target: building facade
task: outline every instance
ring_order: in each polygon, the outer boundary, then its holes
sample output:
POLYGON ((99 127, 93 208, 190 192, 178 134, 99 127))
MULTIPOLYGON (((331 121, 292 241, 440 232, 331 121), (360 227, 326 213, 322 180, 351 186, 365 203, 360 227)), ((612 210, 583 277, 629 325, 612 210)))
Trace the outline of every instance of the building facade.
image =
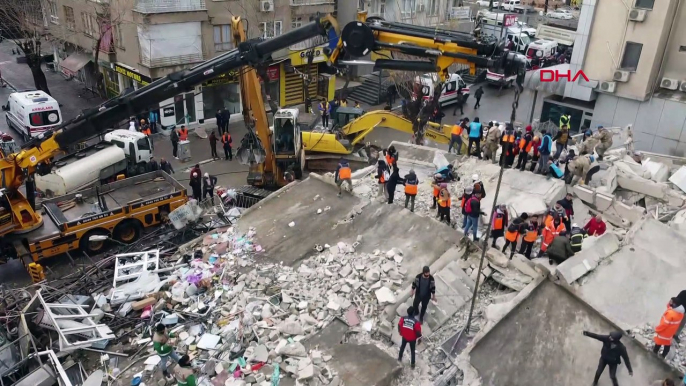
MULTIPOLYGON (((307 23, 317 13, 332 13, 337 5, 336 0, 53 0, 47 0, 46 10, 50 21, 50 31, 59 67, 65 75, 102 89, 111 98, 129 89, 137 89, 155 80, 223 54, 235 48, 231 31, 231 18, 235 15, 246 20, 248 38, 270 38, 307 23)), ((242 109, 236 71, 197 86, 194 90, 160 102, 158 113, 163 126, 201 123, 214 118, 218 109, 228 109, 237 119, 242 109)), ((304 102, 304 97, 301 67, 306 56, 312 51, 315 56, 312 65, 306 66, 317 81, 310 83, 310 95, 332 96, 328 86, 332 81, 329 77, 319 76, 318 67, 327 60, 322 49, 311 46, 324 41, 312 41, 284 49, 274 55, 275 63, 268 70, 268 96, 276 100, 278 105, 287 106, 304 102)))
POLYGON ((381 17, 388 21, 392 21, 408 23, 425 26, 436 26, 446 22, 450 17, 452 8, 457 7, 461 0, 367 0, 362 4, 370 16, 381 17))

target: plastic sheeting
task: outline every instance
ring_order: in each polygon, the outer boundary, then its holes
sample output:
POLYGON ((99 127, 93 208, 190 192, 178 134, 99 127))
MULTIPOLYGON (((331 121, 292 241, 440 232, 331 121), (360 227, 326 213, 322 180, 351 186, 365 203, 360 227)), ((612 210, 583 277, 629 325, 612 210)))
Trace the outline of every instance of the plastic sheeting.
POLYGON ((142 58, 149 60, 150 63, 162 62, 173 58, 186 57, 189 59, 193 57, 202 59, 202 43, 201 22, 185 22, 179 23, 152 25, 140 25, 137 27, 142 58))

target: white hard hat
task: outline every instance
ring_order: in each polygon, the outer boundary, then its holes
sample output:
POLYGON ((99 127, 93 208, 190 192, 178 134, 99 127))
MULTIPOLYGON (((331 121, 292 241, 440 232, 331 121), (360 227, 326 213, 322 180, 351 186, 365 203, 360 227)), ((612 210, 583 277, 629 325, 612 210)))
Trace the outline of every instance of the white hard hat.
POLYGON ((195 171, 193 174, 193 177, 197 177, 198 175, 195 171))
POLYGON ((205 172, 207 173, 204 173, 204 177, 209 177, 209 173, 205 172))
POLYGON ((578 228, 578 224, 577 223, 573 223, 575 224, 572 224, 572 228, 578 228))
POLYGON ((477 180, 478 182, 479 178, 478 174, 473 174, 472 176, 472 180, 476 182, 477 180))

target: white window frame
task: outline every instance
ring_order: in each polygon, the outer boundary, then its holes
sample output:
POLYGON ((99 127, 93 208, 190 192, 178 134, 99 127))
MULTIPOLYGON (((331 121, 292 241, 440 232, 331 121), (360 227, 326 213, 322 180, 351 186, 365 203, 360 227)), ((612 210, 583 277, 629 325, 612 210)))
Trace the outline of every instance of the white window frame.
POLYGON ((387 4, 386 5, 386 0, 378 0, 377 7, 377 14, 382 17, 385 17, 386 10, 387 4))
POLYGON ((402 0, 402 6, 401 13, 403 18, 411 18, 415 12, 417 4, 417 0, 402 0))
POLYGON ((259 22, 259 28, 262 38, 266 39, 278 36, 283 32, 282 25, 283 27, 283 21, 272 21, 268 22, 259 22))
POLYGON ((81 12, 82 20, 84 27, 84 34, 91 37, 98 38, 99 36, 99 27, 95 16, 87 12, 81 12))
POLYGON ((437 16, 438 14, 438 10, 440 2, 440 0, 424 0, 428 2, 426 11, 428 16, 437 16))
POLYGON ((66 28, 72 31, 74 31, 76 28, 75 12, 73 7, 64 5, 66 6, 63 6, 63 10, 65 15, 65 22, 66 28), (69 19, 67 9, 71 10, 71 20, 69 19))
POLYGON ((277 20, 279 21, 274 21, 274 36, 280 36, 283 32, 283 21, 277 20))
POLYGON ((230 50, 232 47, 231 25, 227 24, 213 26, 214 42, 215 52, 221 52, 230 50))
POLYGON ((54 24, 59 24, 59 19, 58 6, 56 0, 50 0, 52 1, 48 1, 49 6, 50 22, 54 24))

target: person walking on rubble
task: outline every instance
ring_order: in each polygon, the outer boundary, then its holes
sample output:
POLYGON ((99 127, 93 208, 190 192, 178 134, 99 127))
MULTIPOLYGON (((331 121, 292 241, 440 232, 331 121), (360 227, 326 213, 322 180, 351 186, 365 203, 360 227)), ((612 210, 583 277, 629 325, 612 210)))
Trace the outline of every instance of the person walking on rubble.
POLYGON ((192 363, 188 355, 184 355, 179 359, 178 364, 174 371, 175 378, 177 382, 177 386, 197 386, 197 380, 194 372, 192 367, 192 363))
POLYGON ((386 183, 386 188, 388 199, 388 204, 392 204, 394 200, 395 191, 398 184, 404 184, 403 179, 399 175, 399 169, 396 163, 392 163, 392 168, 393 170, 390 177, 386 183))
POLYGON ((598 126, 598 130, 597 137, 600 142, 595 148, 595 151, 598 155, 598 159, 602 161, 605 153, 613 144, 613 133, 602 126, 598 126))
POLYGON ((500 130, 498 127, 497 123, 489 122, 488 131, 486 135, 484 150, 484 156, 493 163, 497 162, 496 161, 496 156, 500 138, 501 134, 500 130))
POLYGON ((484 213, 481 210, 480 204, 481 196, 482 196, 481 191, 475 191, 465 204, 465 211, 467 219, 463 231, 464 237, 469 238, 468 234, 471 229, 473 236, 473 241, 478 241, 477 234, 480 216, 484 213))
POLYGON ((474 154, 480 159, 482 159, 481 150, 481 139, 483 136, 483 129, 482 125, 479 120, 479 117, 475 117, 473 122, 470 123, 469 130, 469 135, 468 150, 467 154, 470 156, 474 154), (472 152, 472 146, 475 145, 475 153, 472 152))
POLYGON ((508 246, 512 246, 511 247, 510 259, 512 259, 515 253, 518 242, 519 236, 526 231, 527 224, 528 218, 528 214, 525 212, 518 217, 516 217, 508 227, 505 233, 505 244, 502 250, 503 254, 507 250, 508 246))
POLYGON ((463 219, 462 225, 462 229, 464 229, 466 225, 467 217, 467 213, 465 209, 466 204, 468 201, 472 196, 473 192, 473 187, 471 186, 467 186, 469 187, 466 187, 461 198, 461 212, 463 219))
POLYGON ((413 169, 410 169, 409 173, 404 177, 404 181, 405 189, 404 187, 405 195, 405 208, 407 209, 409 203, 410 205, 410 211, 414 212, 415 203, 415 199, 418 192, 419 181, 413 169))
POLYGON ((453 153, 452 152, 453 147, 455 147, 457 155, 461 155, 462 143, 462 134, 464 130, 465 125, 465 121, 461 121, 452 126, 451 137, 448 150, 449 153, 453 153))
POLYGON ((422 337, 421 328, 421 322, 416 320, 414 317, 416 309, 411 306, 407 310, 407 316, 401 317, 398 326, 398 331, 402 339, 402 342, 399 349, 398 362, 402 362, 402 357, 406 347, 409 343, 410 348, 411 362, 411 368, 415 368, 415 359, 416 341, 422 337))
POLYGON ((538 216, 534 214, 530 217, 530 221, 526 225, 526 230, 523 237, 519 252, 520 254, 524 255, 527 259, 531 259, 531 254, 533 245, 537 239, 539 235, 540 229, 540 225, 538 222, 538 216))
POLYGON ((626 348, 620 341, 623 332, 618 331, 612 332, 608 335, 601 335, 589 332, 590 331, 583 331, 583 335, 597 340, 603 343, 601 354, 597 370, 594 378, 593 385, 597 386, 599 380, 606 366, 608 366, 610 378, 614 386, 618 386, 618 382, 616 377, 617 367, 621 364, 621 360, 624 359, 627 368, 630 376, 633 376, 633 371, 626 348))
POLYGON ((516 168, 524 172, 526 165, 529 154, 533 147, 533 142, 534 138, 532 132, 532 125, 527 126, 524 135, 520 139, 518 144, 520 151, 517 163, 516 168))
POLYGON ((439 215, 439 222, 446 222, 449 226, 451 223, 450 215, 451 203, 451 199, 450 194, 447 188, 447 184, 441 184, 442 187, 439 193, 438 205, 439 205, 438 211, 439 215), (442 186, 445 185, 445 187, 442 186))
POLYGON ((383 159, 379 159, 377 165, 377 174, 375 177, 378 182, 378 190, 377 197, 384 197, 388 198, 388 193, 386 189, 386 183, 390 177, 390 172, 389 167, 383 159))
POLYGON ((419 314, 419 321, 423 323, 425 314, 430 300, 436 301, 435 291, 436 293, 435 281, 434 277, 431 275, 429 266, 424 266, 421 273, 416 276, 412 284, 411 296, 414 296, 413 307, 415 316, 419 314), (421 309, 419 308, 421 303, 421 309))
POLYGON ((675 336, 684 317, 684 307, 679 302, 678 298, 671 298, 667 306, 667 310, 663 314, 658 326, 655 329, 654 345, 653 352, 658 355, 660 348, 663 348, 661 357, 665 358, 668 354, 671 347, 671 339, 675 336))
POLYGON ((548 135, 546 130, 541 130, 542 138, 541 143, 538 148, 539 156, 538 164, 538 168, 537 172, 540 174, 548 174, 548 161, 550 157, 552 150, 552 138, 548 135))
POLYGON ((492 248, 496 248, 496 243, 497 239, 504 236, 504 231, 507 226, 508 228, 508 214, 506 205, 498 205, 495 211, 492 216, 491 235, 493 239, 492 244, 492 248))
POLYGON ((347 160, 343 158, 340 159, 334 178, 339 190, 337 195, 339 198, 342 194, 342 184, 346 183, 351 194, 353 190, 352 181, 352 172, 349 164, 347 160))
POLYGON ((171 358, 178 363, 180 359, 178 355, 170 344, 170 339, 174 337, 171 333, 167 334, 166 327, 162 322, 156 326, 155 333, 153 336, 153 347, 155 351, 160 358, 159 364, 164 376, 167 378, 171 377, 168 371, 167 363, 169 358, 171 358))

